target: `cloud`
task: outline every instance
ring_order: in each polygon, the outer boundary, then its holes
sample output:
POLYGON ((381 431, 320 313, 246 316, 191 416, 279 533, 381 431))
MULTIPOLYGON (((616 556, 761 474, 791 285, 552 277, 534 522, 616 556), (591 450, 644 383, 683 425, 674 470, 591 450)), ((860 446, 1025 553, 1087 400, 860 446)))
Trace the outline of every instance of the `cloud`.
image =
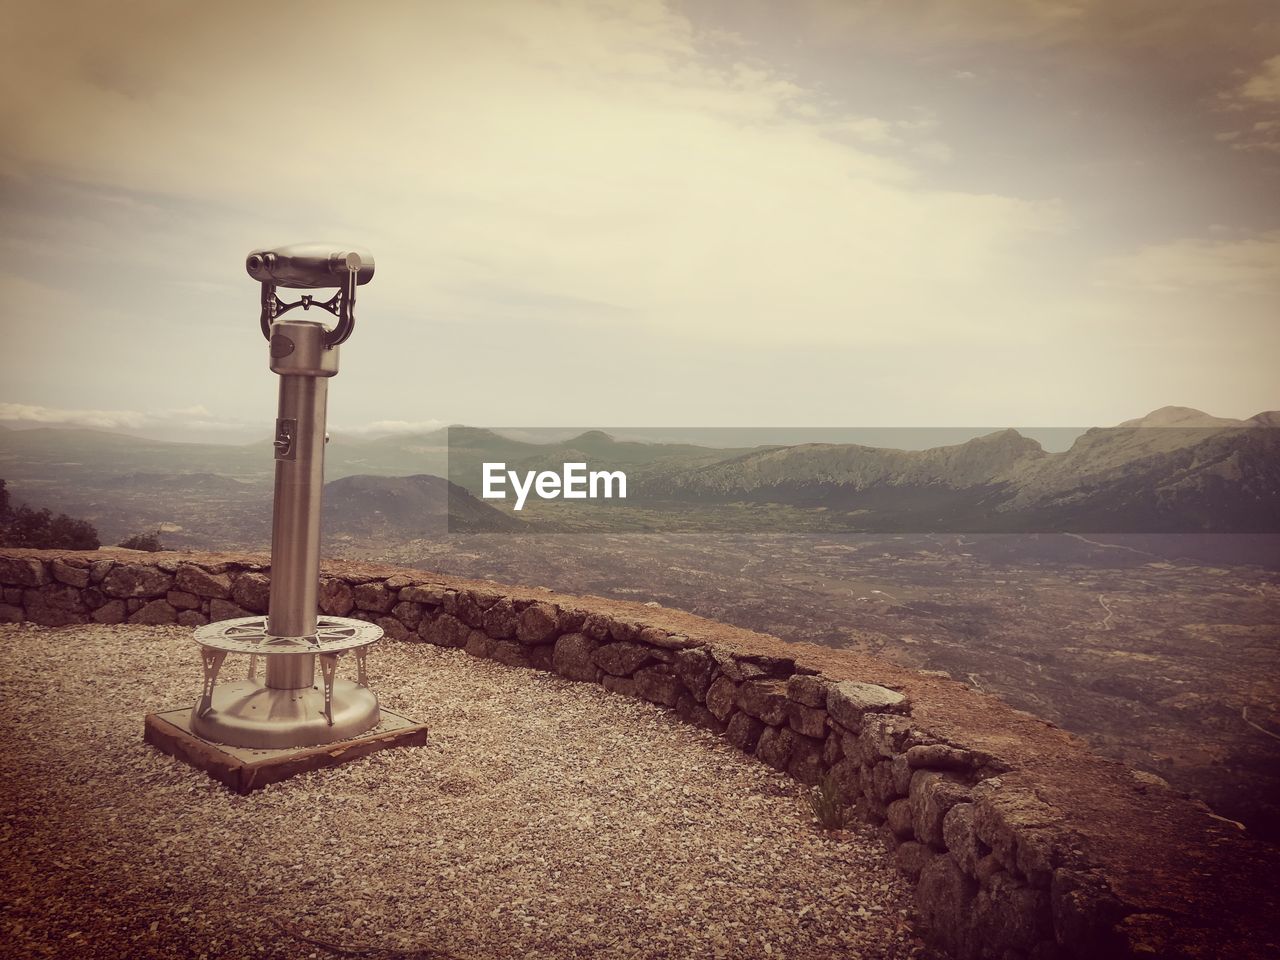
MULTIPOLYGON (((398 313, 416 313, 424 302, 449 315, 501 311, 483 297, 499 286, 602 307, 589 324, 621 324, 670 335, 764 343, 899 341, 950 329, 940 316, 959 305, 990 315, 991 286, 1010 271, 1009 257, 1063 221, 1059 203, 929 186, 921 177, 952 154, 936 121, 913 109, 903 116, 872 117, 846 110, 815 86, 746 57, 707 52, 689 22, 662 2, 542 5, 496 0, 482 4, 398 5, 378 18, 344 5, 301 21, 271 6, 185 7, 181 36, 203 39, 174 45, 169 5, 145 4, 123 22, 85 9, 94 26, 62 30, 30 8, 0 72, 42 92, 39 102, 14 97, 0 104, 9 170, 28 178, 49 170, 120 193, 234 204, 249 225, 264 211, 280 222, 333 225, 360 234, 380 258, 392 250, 375 294, 398 313), (280 58, 273 47, 284 28, 307 58, 280 58)), ((143 235, 128 255, 164 263, 169 251, 143 235)), ((195 284, 217 284, 198 261, 171 260, 195 284)))
MULTIPOLYGON (((905 409, 936 423, 938 405, 975 420, 1038 395, 1075 410, 1078 366, 1103 353, 1126 364, 1127 314, 1105 309, 1112 291, 1090 286, 1089 266, 1118 242, 1101 219, 1147 237, 1187 216, 1234 221, 1232 212, 1184 204, 1198 186, 1170 176, 1170 144, 1131 140, 1179 110, 1134 96, 1135 87, 1202 88, 1147 69, 1157 58, 1199 71, 1198 42, 1239 33, 1239 21, 1138 0, 1137 8, 1099 2, 960 0, 898 4, 799 1, 800 14, 764 2, 763 29, 714 29, 659 0, 388 2, 370 9, 321 0, 305 18, 283 5, 135 0, 121 10, 97 4, 13 5, 0 38, 0 83, 40 96, 0 98, 0 254, 14 267, 0 282, 8 311, 0 373, 11 399, 139 411, 191 400, 268 427, 274 403, 243 252, 266 243, 329 237, 367 244, 379 261, 332 393, 333 411, 366 431, 431 429, 424 410, 456 422, 579 422, 586 407, 604 422, 887 417, 897 423, 905 409), (1061 371, 1050 381, 1026 356, 1043 345, 1061 371), (1167 177, 1139 175, 1151 190, 1130 190, 1124 173, 1146 162, 1167 177), (937 391, 972 391, 963 411, 937 391), (953 75, 980 64, 977 84, 953 75)), ((1159 300, 1151 252, 1124 282, 1159 300)), ((1239 112, 1232 129, 1268 119, 1239 112)))
POLYGON ((0 402, 0 421, 16 423, 87 427, 94 429, 128 431, 168 425, 187 425, 198 429, 236 431, 244 428, 245 424, 217 419, 202 405, 151 412, 132 410, 54 408, 28 404, 0 402))
POLYGON ((1131 289, 1165 295, 1208 292, 1217 296, 1272 295, 1280 294, 1280 229, 1247 236, 1223 236, 1219 229, 1212 238, 1188 238, 1146 246, 1130 254, 1111 259, 1103 268, 1104 282, 1131 289))
POLYGON ((360 435, 392 435, 426 433, 441 429, 448 425, 443 421, 434 419, 413 421, 397 420, 380 420, 354 426, 334 425, 333 430, 360 435))
POLYGON ((1256 73, 1247 79, 1239 88, 1238 95, 1243 99, 1268 103, 1280 103, 1280 55, 1276 55, 1265 61, 1256 73))

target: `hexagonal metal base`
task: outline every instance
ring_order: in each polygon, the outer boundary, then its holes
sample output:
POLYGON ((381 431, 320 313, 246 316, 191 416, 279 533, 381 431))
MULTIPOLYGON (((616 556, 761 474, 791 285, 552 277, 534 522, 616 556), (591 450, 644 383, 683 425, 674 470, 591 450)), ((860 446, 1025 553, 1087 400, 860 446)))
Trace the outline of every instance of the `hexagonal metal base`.
POLYGON ((263 749, 311 746, 356 737, 376 726, 379 721, 379 704, 372 690, 347 680, 333 680, 331 700, 326 714, 325 692, 317 686, 294 689, 273 689, 251 679, 216 685, 213 689, 209 707, 203 711, 199 702, 191 712, 190 727, 194 734, 215 743, 263 749))

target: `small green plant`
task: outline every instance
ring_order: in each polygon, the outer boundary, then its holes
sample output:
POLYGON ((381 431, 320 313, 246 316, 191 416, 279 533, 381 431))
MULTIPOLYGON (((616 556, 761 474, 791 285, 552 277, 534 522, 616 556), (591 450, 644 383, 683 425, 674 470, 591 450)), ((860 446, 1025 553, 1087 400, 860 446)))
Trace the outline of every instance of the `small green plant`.
POLYGON ((161 531, 157 528, 155 531, 133 535, 120 542, 118 546, 128 549, 152 552, 162 551, 164 548, 161 541, 161 531))
POLYGON ((839 830, 846 826, 849 812, 841 802, 839 789, 831 773, 826 773, 819 783, 811 788, 809 797, 811 807, 821 830, 839 830))

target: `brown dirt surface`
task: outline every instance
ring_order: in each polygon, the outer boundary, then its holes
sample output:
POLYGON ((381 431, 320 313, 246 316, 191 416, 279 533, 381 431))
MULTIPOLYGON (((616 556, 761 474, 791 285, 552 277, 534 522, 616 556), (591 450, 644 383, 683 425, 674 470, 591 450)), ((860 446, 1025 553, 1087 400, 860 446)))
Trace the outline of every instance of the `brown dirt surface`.
POLYGON ((326 957, 343 948, 367 956, 539 957, 907 958, 924 952, 910 931, 911 893, 870 831, 819 832, 802 786, 657 707, 584 685, 426 645, 382 642, 370 657, 372 683, 387 707, 430 723, 430 745, 389 751, 239 796, 142 742, 143 713, 192 702, 200 682, 196 649, 186 628, 130 626, 0 627, 0 720, 6 732, 0 774, 5 854, 0 864, 0 957, 326 957))

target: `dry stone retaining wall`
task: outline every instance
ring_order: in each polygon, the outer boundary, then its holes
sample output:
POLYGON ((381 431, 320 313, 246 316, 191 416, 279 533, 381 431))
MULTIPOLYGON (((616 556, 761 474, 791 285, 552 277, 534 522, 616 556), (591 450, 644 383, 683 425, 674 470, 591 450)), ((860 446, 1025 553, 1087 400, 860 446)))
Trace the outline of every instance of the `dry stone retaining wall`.
MULTIPOLYGON (((321 578, 320 611, 375 622, 394 640, 452 647, 512 666, 543 670, 657 704, 806 784, 825 783, 846 806, 877 827, 902 872, 915 882, 922 932, 960 960, 1179 955, 1167 929, 1153 941, 1149 928, 1164 918, 1133 914, 1109 889, 1056 810, 1024 786, 1003 783, 1009 765, 996 756, 932 733, 912 719, 912 702, 900 692, 876 684, 830 679, 785 657, 754 654, 624 616, 514 591, 462 586, 412 570, 388 575, 346 573, 321 578)), ((267 611, 269 570, 260 562, 215 560, 197 555, 54 554, 10 551, 0 555, 0 621, 29 621, 52 626, 88 623, 180 624, 188 626, 267 611)))

